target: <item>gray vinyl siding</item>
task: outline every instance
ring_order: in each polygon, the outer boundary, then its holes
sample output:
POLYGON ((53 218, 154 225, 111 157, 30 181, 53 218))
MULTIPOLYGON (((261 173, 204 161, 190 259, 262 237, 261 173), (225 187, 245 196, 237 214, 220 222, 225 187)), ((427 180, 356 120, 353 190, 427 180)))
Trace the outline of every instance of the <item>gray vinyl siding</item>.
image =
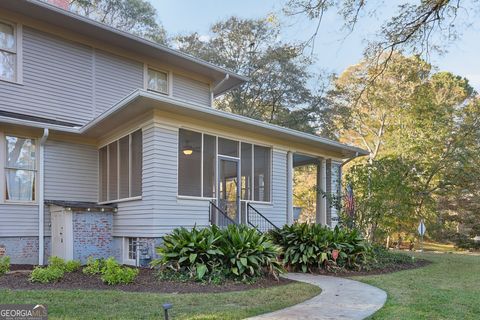
POLYGON ((287 188, 286 184, 287 180, 287 156, 286 152, 280 151, 274 149, 272 159, 272 204, 254 203, 250 204, 279 228, 286 223, 287 211, 287 188))
POLYGON ((38 206, 36 205, 1 204, 0 205, 0 236, 4 237, 13 236, 38 236, 38 206))
POLYGON ((143 64, 138 62, 109 54, 100 50, 95 50, 93 54, 94 64, 94 95, 95 117, 104 112, 117 102, 138 88, 143 88, 143 64))
POLYGON ((48 140, 45 147, 45 171, 44 175, 45 179, 45 200, 52 200, 79 201, 98 202, 98 152, 95 146, 48 140))
POLYGON ((173 74, 173 91, 172 95, 176 98, 187 101, 210 107, 211 105, 211 101, 210 88, 209 84, 198 81, 178 74, 173 74))
POLYGON ((138 88, 143 88, 143 63, 123 58, 80 44, 62 39, 57 37, 25 26, 23 33, 23 84, 18 84, 0 81, 0 110, 8 111, 71 122, 82 125, 89 121, 138 88))

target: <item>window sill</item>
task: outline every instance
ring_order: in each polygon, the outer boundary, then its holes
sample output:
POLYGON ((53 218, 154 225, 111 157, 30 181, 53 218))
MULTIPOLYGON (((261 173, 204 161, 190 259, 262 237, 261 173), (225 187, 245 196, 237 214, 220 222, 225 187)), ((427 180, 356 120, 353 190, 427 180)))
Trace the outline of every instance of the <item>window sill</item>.
POLYGON ((108 201, 98 202, 99 205, 118 203, 133 201, 142 200, 142 196, 139 196, 135 197, 125 198, 121 199, 108 201))
POLYGON ((5 202, 0 202, 0 205, 16 205, 33 206, 38 206, 38 203, 36 202, 31 202, 13 201, 3 201, 5 202))
POLYGON ((214 198, 203 197, 191 196, 184 196, 178 195, 177 198, 179 200, 191 200, 204 201, 208 201, 217 200, 214 198))
POLYGON ((3 82, 16 85, 20 86, 24 86, 23 82, 22 82, 15 80, 11 80, 0 78, 0 82, 3 82))

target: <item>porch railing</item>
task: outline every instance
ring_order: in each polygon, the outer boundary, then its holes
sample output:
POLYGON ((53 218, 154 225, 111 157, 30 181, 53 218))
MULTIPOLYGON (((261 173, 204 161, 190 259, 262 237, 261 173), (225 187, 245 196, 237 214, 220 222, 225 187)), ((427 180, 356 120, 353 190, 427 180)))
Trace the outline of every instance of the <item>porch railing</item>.
POLYGON ((264 233, 269 231, 272 230, 278 230, 279 228, 263 215, 249 203, 247 205, 247 224, 255 228, 260 232, 264 233))
POLYGON ((236 224, 236 222, 232 219, 221 209, 212 201, 210 201, 209 212, 209 220, 212 225, 216 225, 221 228, 224 228, 231 224, 236 224))

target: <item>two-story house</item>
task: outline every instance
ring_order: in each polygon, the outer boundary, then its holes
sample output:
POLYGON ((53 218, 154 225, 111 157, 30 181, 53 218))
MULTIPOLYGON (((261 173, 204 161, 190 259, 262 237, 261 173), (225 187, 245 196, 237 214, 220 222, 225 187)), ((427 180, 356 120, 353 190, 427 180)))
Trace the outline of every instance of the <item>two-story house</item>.
MULTIPOLYGON (((293 222, 293 171, 296 166, 315 163, 318 168, 317 185, 328 193, 338 193, 340 189, 341 163, 347 159, 364 154, 363 150, 326 139, 217 110, 211 106, 215 98, 247 81, 244 77, 186 54, 115 29, 44 2, 33 0, 2 0, 0 4, 0 248, 0 255, 9 255, 13 263, 44 264, 49 254, 84 261, 90 255, 101 257, 115 256, 120 262, 133 264, 142 255, 153 255, 154 247, 166 233, 177 227, 206 226, 210 224, 246 223, 259 229, 293 222)), ((319 192, 317 198, 317 221, 331 226, 336 220, 336 211, 319 192)))

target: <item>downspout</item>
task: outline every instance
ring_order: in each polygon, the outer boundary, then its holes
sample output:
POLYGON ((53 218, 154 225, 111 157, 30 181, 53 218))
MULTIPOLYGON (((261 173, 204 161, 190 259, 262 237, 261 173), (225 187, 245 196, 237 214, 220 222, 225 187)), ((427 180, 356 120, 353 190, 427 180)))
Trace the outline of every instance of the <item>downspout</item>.
POLYGON ((230 76, 228 75, 230 74, 226 74, 224 78, 216 85, 215 86, 212 90, 213 93, 215 93, 215 92, 222 84, 228 80, 230 76))
POLYGON ((38 227, 39 239, 39 252, 38 250, 39 257, 38 262, 39 260, 39 265, 44 265, 44 146, 49 134, 49 129, 44 128, 44 132, 42 137, 40 141, 39 150, 39 195, 38 199, 39 209, 39 223, 38 227))

